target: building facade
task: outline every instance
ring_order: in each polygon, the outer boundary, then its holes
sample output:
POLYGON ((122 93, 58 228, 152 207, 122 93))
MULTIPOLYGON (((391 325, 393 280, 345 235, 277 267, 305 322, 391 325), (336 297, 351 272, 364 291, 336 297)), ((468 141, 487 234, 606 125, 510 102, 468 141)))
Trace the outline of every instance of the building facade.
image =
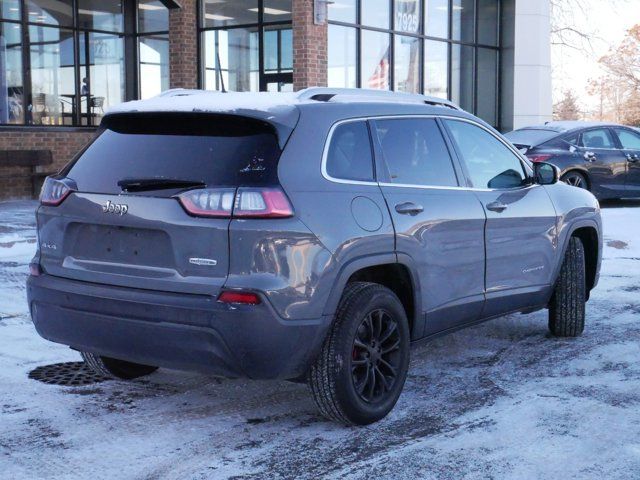
POLYGON ((0 198, 32 197, 42 177, 61 168, 94 134, 106 109, 123 101, 151 97, 169 88, 197 88, 232 91, 291 91, 314 85, 386 89, 449 98, 503 131, 551 118, 551 86, 548 0, 303 0, 78 0, 0 0, 0 198))

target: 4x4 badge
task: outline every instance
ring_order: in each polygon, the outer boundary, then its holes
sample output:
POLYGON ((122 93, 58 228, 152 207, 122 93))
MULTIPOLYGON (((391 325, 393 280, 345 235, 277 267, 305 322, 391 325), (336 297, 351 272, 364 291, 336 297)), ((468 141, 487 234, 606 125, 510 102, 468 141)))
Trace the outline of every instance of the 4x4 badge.
POLYGON ((128 211, 128 205, 124 204, 115 204, 108 200, 102 207, 103 213, 113 213, 121 216, 125 215, 128 211))

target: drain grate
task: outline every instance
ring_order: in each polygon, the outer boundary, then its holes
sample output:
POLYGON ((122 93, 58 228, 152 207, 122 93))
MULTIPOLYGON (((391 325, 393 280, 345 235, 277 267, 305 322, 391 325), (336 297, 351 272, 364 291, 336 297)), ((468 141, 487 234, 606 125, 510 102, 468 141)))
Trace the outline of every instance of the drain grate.
POLYGON ((37 367, 28 374, 28 378, 48 384, 66 386, 79 386, 95 384, 109 379, 94 372, 86 366, 84 362, 65 362, 37 367))

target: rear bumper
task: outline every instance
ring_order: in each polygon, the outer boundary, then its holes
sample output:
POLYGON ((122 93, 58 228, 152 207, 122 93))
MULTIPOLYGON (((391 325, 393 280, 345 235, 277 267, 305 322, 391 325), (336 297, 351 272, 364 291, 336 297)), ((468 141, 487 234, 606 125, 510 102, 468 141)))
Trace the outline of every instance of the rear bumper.
POLYGON ((42 275, 28 278, 27 291, 32 320, 38 333, 45 339, 80 350, 138 363, 170 368, 211 373, 228 377, 246 377, 258 379, 283 379, 299 377, 305 373, 319 351, 330 323, 328 316, 315 320, 292 321, 281 319, 265 298, 258 306, 231 306, 219 303, 212 296, 180 294, 95 284, 42 275))

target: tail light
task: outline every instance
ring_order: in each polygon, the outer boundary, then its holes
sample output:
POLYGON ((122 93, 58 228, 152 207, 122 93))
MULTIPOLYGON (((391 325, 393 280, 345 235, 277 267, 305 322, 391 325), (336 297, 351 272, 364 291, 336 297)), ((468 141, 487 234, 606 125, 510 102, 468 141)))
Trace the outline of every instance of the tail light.
POLYGON ((39 263, 30 263, 29 266, 30 275, 34 276, 38 276, 42 275, 42 269, 39 263))
POLYGON ((536 163, 549 161, 548 160, 553 157, 553 155, 549 154, 529 154, 527 156, 531 162, 536 163))
POLYGON ((196 216, 224 218, 285 218, 293 215, 293 209, 284 192, 279 188, 246 188, 242 187, 237 189, 219 188, 191 190, 181 194, 177 197, 184 209, 190 214, 196 216))
POLYGON ((223 291, 217 300, 222 303, 234 304, 257 305, 261 303, 260 298, 258 295, 252 292, 232 291, 223 291))
POLYGON ((44 183, 41 191, 40 200, 41 204, 49 206, 57 206, 61 204, 72 191, 70 187, 62 181, 47 176, 44 183))

